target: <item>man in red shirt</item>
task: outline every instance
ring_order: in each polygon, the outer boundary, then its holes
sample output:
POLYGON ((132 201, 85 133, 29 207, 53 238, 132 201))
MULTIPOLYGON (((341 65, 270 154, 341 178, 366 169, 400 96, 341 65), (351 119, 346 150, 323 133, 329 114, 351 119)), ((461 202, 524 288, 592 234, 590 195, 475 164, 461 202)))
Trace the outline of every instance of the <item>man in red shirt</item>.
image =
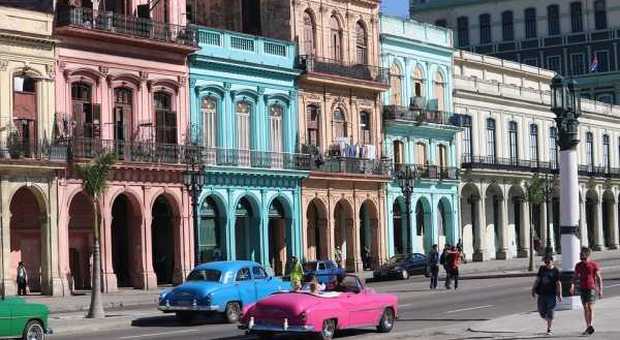
POLYGON ((449 269, 450 267, 450 276, 454 281, 454 289, 456 290, 458 287, 459 270, 460 260, 460 253, 455 246, 452 246, 450 252, 449 250, 447 254, 449 269))
POLYGON ((585 247, 581 249, 580 256, 581 261, 575 266, 575 273, 569 294, 574 295, 576 282, 579 282, 580 286, 582 304, 584 309, 584 316, 587 327, 583 334, 584 335, 590 335, 594 333, 594 329, 592 325, 593 317, 593 308, 596 298, 597 292, 599 298, 603 298, 603 281, 598 264, 590 259, 591 251, 589 248, 585 247))

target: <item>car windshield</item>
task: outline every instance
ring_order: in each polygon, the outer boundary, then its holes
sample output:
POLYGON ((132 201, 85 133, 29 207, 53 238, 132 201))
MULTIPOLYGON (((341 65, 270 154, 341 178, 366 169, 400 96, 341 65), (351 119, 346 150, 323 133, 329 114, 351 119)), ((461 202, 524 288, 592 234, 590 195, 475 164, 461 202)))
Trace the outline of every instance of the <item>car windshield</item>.
POLYGON ((316 267, 317 262, 308 262, 303 265, 304 272, 305 271, 313 271, 317 268, 316 267))
POLYGON ((221 273, 219 270, 209 269, 205 269, 201 270, 193 270, 188 276, 187 281, 199 281, 218 282, 220 281, 221 273))
POLYGON ((406 255, 398 255, 394 256, 389 259, 389 263, 391 264, 395 264, 399 262, 400 262, 406 258, 406 255))

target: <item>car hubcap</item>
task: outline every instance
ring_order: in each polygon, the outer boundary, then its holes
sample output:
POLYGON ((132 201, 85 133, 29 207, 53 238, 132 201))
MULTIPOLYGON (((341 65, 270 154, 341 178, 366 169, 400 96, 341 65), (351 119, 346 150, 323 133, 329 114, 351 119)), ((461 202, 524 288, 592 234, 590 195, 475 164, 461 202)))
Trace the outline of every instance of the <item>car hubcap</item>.
POLYGON ((383 322, 384 324, 384 328, 388 329, 392 327, 394 317, 393 316, 393 312, 390 310, 386 310, 384 314, 383 322))
POLYGON ((29 329, 27 333, 27 339, 30 340, 39 340, 43 339, 43 331, 40 325, 36 324, 38 325, 32 325, 29 329))
POLYGON ((324 337, 329 338, 333 337, 335 329, 334 324, 335 323, 331 320, 327 321, 325 321, 323 327, 323 332, 322 332, 324 337))
POLYGON ((229 318, 232 319, 237 319, 237 318, 239 314, 239 306, 235 304, 232 304, 229 308, 229 318))
POLYGON ((403 270, 402 272, 402 276, 403 278, 407 278, 408 276, 408 274, 406 270, 403 270))

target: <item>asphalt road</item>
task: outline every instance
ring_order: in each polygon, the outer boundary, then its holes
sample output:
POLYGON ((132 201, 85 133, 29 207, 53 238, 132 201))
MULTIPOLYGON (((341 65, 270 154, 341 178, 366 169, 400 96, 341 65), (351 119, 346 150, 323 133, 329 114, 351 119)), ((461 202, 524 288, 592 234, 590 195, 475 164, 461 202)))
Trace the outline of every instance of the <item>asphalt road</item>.
MULTIPOLYGON (((428 281, 420 276, 406 281, 394 281, 370 283, 369 285, 378 291, 394 293, 400 296, 400 318, 394 328, 399 331, 408 330, 419 330, 454 325, 486 320, 512 314, 535 310, 535 302, 529 295, 533 278, 512 278, 469 280, 460 281, 458 290, 446 290, 442 288, 431 292, 428 288, 428 281)), ((254 339, 245 335, 233 325, 225 324, 215 320, 202 320, 190 326, 177 323, 173 315, 165 315, 136 319, 133 326, 100 332, 88 333, 88 340, 118 339, 122 340, 139 339, 221 339, 231 340, 254 339)), ((620 296, 620 265, 614 266, 614 262, 600 261, 603 267, 606 296, 620 296)), ((374 329, 342 333, 339 338, 353 339, 374 333, 374 329)), ((54 335, 49 339, 84 339, 84 334, 68 336, 54 335)))

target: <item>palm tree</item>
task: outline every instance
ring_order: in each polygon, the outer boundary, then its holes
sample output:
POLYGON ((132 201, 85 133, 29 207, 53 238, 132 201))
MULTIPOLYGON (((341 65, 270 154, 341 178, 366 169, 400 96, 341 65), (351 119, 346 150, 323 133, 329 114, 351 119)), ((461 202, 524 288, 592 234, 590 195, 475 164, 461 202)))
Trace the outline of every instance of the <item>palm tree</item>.
POLYGON ((533 242, 533 233, 534 229, 533 222, 533 213, 532 215, 533 206, 541 204, 544 200, 544 190, 543 192, 544 181, 538 174, 534 174, 529 183, 526 183, 527 190, 526 199, 529 204, 530 235, 529 240, 529 245, 530 249, 529 258, 528 271, 534 271, 533 242))
POLYGON ((101 295, 101 269, 100 248, 99 209, 99 201, 107 185, 107 181, 113 165, 116 161, 116 155, 113 153, 107 153, 97 156, 90 164, 84 165, 75 164, 75 170, 77 174, 82 180, 82 186, 84 191, 91 199, 93 205, 94 217, 94 223, 93 227, 94 235, 93 256, 91 304, 86 318, 105 318, 105 313, 103 307, 101 295))

